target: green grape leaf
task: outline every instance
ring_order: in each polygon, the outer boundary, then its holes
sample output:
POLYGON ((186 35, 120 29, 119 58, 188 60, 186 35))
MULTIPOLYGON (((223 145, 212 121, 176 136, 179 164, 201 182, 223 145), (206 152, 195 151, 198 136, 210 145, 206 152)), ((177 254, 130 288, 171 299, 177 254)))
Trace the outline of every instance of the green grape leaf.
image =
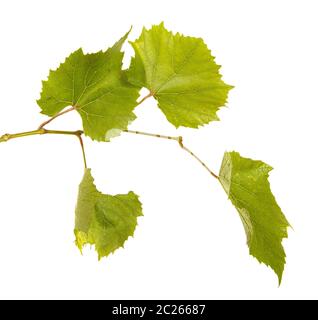
POLYGON ((86 169, 83 179, 79 187, 78 199, 75 214, 75 230, 76 244, 81 251, 86 244, 94 245, 100 259, 108 255, 124 245, 129 236, 133 236, 137 223, 137 218, 142 215, 142 207, 137 195, 132 192, 113 196, 111 195, 103 194, 97 190, 90 169, 86 169))
POLYGON ((115 45, 107 50, 91 54, 84 54, 81 48, 74 52, 54 71, 50 71, 49 76, 47 81, 43 81, 43 85, 40 99, 37 102, 41 109, 43 114, 50 116, 55 116, 67 106, 73 106, 79 113, 82 119, 85 134, 98 141, 105 141, 113 129, 127 129, 128 124, 133 121, 136 117, 132 110, 138 105, 136 101, 139 95, 139 89, 128 83, 122 70, 122 64, 123 54, 120 49, 128 36, 129 32, 115 44, 115 45))
POLYGON ((235 152, 226 152, 224 156, 219 175, 219 179, 230 200, 236 208, 242 221, 246 233, 249 250, 251 255, 255 257, 258 261, 271 267, 278 276, 279 283, 281 283, 286 257, 282 243, 282 239, 288 237, 287 229, 290 225, 278 205, 270 189, 270 185, 268 181, 269 173, 273 168, 263 162, 241 157, 239 153, 235 152))
POLYGON ((226 103, 229 90, 233 87, 224 83, 219 72, 220 66, 215 63, 214 58, 204 42, 201 38, 187 37, 178 33, 174 34, 166 30, 162 22, 160 25, 154 26, 149 30, 144 28, 140 37, 135 41, 131 43, 135 52, 135 57, 132 58, 130 67, 127 73, 129 81, 137 87, 145 87, 149 89, 151 93, 158 102, 159 107, 165 115, 169 122, 177 127, 182 126, 196 128, 209 122, 215 120, 219 120, 217 114, 218 109, 226 103))

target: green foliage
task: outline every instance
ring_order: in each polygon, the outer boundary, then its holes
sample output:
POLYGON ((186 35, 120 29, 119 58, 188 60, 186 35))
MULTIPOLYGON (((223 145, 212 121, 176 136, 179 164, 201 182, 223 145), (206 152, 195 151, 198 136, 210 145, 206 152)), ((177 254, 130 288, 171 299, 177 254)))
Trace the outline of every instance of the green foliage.
POLYGON ((137 218, 142 215, 142 207, 137 195, 132 192, 115 196, 103 194, 97 190, 90 169, 86 169, 83 179, 79 187, 79 194, 76 208, 75 233, 77 246, 82 251, 83 246, 86 244, 94 245, 100 259, 101 258, 108 255, 124 245, 129 236, 133 236, 137 223, 137 218))
POLYGON ((285 253, 282 244, 282 239, 287 237, 287 228, 289 224, 271 192, 268 180, 269 172, 273 169, 264 162, 241 157, 239 153, 235 152, 226 152, 224 156, 219 176, 222 185, 239 214, 243 224, 246 233, 248 246, 251 254, 259 261, 271 267, 278 276, 279 282, 281 281, 285 263, 285 253))
POLYGON ((148 88, 157 101, 159 107, 171 123, 177 127, 182 126, 196 128, 201 125, 206 124, 214 120, 218 120, 217 113, 218 109, 226 103, 228 92, 232 87, 224 83, 221 78, 219 71, 220 66, 215 63, 214 59, 206 45, 201 38, 188 37, 167 31, 162 22, 159 26, 154 26, 149 30, 144 28, 140 37, 135 41, 131 43, 135 52, 135 56, 131 62, 131 66, 128 72, 128 77, 129 81, 137 86, 148 88))
POLYGON ((115 45, 104 52, 102 51, 91 54, 86 54, 80 49, 71 54, 55 71, 51 71, 47 81, 43 81, 43 85, 41 98, 37 101, 42 110, 42 113, 51 116, 55 116, 67 106, 72 106, 78 111, 81 116, 83 123, 84 132, 94 140, 103 141, 107 140, 107 135, 111 135, 111 130, 116 129, 126 129, 129 123, 135 119, 133 110, 137 104, 136 101, 139 95, 138 89, 127 83, 122 68, 122 61, 123 55, 121 48, 129 33, 120 39, 115 45))
MULTIPOLYGON (((40 134, 64 134, 77 136, 81 144, 85 167, 85 174, 80 185, 76 210, 75 231, 76 243, 80 251, 87 244, 94 245, 100 259, 123 246, 129 236, 133 236, 137 223, 137 218, 142 215, 142 208, 137 196, 133 192, 115 196, 103 194, 97 190, 90 169, 86 169, 86 160, 82 136, 83 132, 94 140, 106 141, 118 132, 125 130, 136 117, 133 111, 138 104, 139 90, 144 87, 149 89, 150 94, 142 99, 140 103, 153 96, 170 123, 177 127, 182 126, 195 128, 218 119, 217 112, 226 102, 229 90, 233 87, 223 82, 219 69, 210 51, 201 38, 189 37, 167 31, 162 23, 148 30, 144 28, 139 38, 131 43, 135 53, 128 70, 122 70, 123 53, 121 49, 129 34, 125 34, 114 46, 105 51, 85 55, 81 49, 74 52, 54 71, 50 71, 48 79, 44 81, 40 99, 37 102, 43 114, 53 117, 41 124, 37 130, 13 134, 5 134, 0 137, 0 143, 16 138, 40 134), (83 131, 47 130, 45 126, 57 117, 74 109, 80 114, 83 124, 83 131)), ((218 178, 240 216, 246 233, 250 254, 273 269, 281 282, 285 261, 285 254, 282 244, 282 239, 287 237, 288 223, 271 192, 268 180, 268 175, 272 168, 263 162, 244 158, 234 151, 225 153, 219 177, 183 144, 182 137, 171 137, 145 133, 134 132, 177 141, 180 147, 186 151, 202 164, 214 178, 218 178)))

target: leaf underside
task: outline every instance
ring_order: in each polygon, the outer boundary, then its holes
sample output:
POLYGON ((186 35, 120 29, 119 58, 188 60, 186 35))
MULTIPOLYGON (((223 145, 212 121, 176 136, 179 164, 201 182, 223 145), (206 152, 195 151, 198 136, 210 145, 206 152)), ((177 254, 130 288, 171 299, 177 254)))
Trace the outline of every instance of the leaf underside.
POLYGON ((270 185, 268 181, 269 173, 272 169, 270 166, 263 162, 241 157, 239 153, 235 152, 226 152, 224 156, 219 175, 221 184, 228 195, 232 203, 236 208, 242 221, 246 233, 249 250, 251 255, 255 257, 258 261, 271 267, 277 275, 280 284, 284 268, 286 255, 282 243, 283 238, 288 238, 287 230, 289 224, 277 203, 270 189, 270 185))
POLYGON ((135 52, 135 57, 132 58, 130 67, 127 73, 129 81, 136 86, 148 88, 153 96, 158 101, 158 105, 170 123, 177 127, 182 126, 196 128, 209 122, 214 120, 218 120, 217 113, 218 109, 226 103, 228 92, 232 87, 224 83, 221 78, 219 71, 220 66, 215 63, 214 58, 204 42, 201 38, 187 37, 178 33, 174 34, 166 30, 162 22, 160 25, 153 26, 150 30, 144 28, 140 37, 135 41, 131 43, 135 52))
POLYGON ((98 255, 99 259, 108 255, 124 245, 129 236, 133 236, 137 223, 137 218, 142 215, 142 207, 137 195, 132 192, 113 196, 111 195, 103 194, 97 190, 90 169, 86 169, 83 179, 79 187, 79 192, 75 215, 75 230, 76 244, 81 251, 86 244, 94 245, 98 255))
POLYGON ((54 116, 68 106, 74 106, 79 113, 83 122, 84 133, 95 140, 102 141, 106 141, 108 136, 112 136, 112 131, 118 129, 127 129, 128 124, 133 121, 136 117, 132 110, 138 105, 136 101, 139 95, 138 89, 128 83, 122 70, 122 64, 123 54, 120 49, 128 36, 129 32, 115 44, 115 45, 107 50, 91 54, 84 54, 81 48, 74 52, 54 71, 50 71, 49 76, 47 81, 43 81, 43 85, 40 99, 37 102, 41 109, 43 114, 50 116, 54 116))

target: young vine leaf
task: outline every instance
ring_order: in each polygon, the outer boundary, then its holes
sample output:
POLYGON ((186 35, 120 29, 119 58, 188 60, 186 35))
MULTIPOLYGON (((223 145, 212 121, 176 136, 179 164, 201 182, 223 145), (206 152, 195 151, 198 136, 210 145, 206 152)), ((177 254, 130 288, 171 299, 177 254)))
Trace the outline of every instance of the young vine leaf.
POLYGON ((271 267, 277 275, 280 283, 282 278, 286 257, 282 243, 282 239, 287 237, 287 228, 289 224, 277 203, 270 189, 268 177, 272 167, 261 161, 257 161, 247 158, 241 157, 239 153, 235 152, 225 152, 219 175, 219 179, 230 200, 237 209, 245 230, 250 254, 255 257, 258 261, 271 267))
POLYGON ((232 86, 225 84, 222 80, 219 71, 220 66, 215 63, 214 58, 204 42, 201 38, 187 37, 178 33, 174 34, 166 30, 162 22, 160 25, 154 26, 149 30, 144 28, 140 37, 135 41, 131 43, 135 52, 135 57, 132 58, 130 67, 128 71, 128 80, 133 84, 140 87, 145 87, 149 89, 151 94, 158 101, 158 105, 170 123, 177 127, 182 126, 195 128, 208 123, 214 120, 218 120, 217 113, 218 109, 226 103, 227 99, 228 93, 232 86))
POLYGON ((76 209, 75 229, 74 231, 78 248, 82 251, 83 246, 87 244, 94 245, 100 259, 108 255, 124 245, 129 236, 133 236, 137 223, 137 218, 142 215, 142 207, 137 195, 132 192, 113 196, 111 195, 103 194, 97 190, 90 169, 86 169, 83 179, 79 187, 78 199, 76 209))
POLYGON ((126 81, 122 68, 123 53, 121 52, 121 48, 128 36, 129 32, 105 52, 102 51, 91 54, 84 54, 81 48, 74 52, 61 64, 57 70, 51 71, 47 81, 43 81, 43 85, 41 97, 37 102, 41 109, 43 114, 50 116, 55 116, 65 108, 70 105, 79 112, 83 122, 84 133, 89 136, 94 140, 103 141, 107 140, 107 136, 112 129, 127 129, 128 124, 133 121, 136 117, 132 110, 138 105, 136 101, 139 95, 138 88, 131 85, 126 81))

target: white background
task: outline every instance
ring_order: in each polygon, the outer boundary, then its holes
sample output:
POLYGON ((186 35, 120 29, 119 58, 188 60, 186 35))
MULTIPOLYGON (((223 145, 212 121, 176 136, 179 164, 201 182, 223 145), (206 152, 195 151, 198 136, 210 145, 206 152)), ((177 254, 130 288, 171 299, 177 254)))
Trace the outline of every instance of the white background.
MULTIPOLYGON (((249 256, 244 231, 237 213, 216 181, 172 141, 124 134, 110 143, 94 143, 85 138, 88 160, 99 190, 113 194, 133 190, 141 196, 144 212, 134 237, 113 255, 98 262, 94 250, 86 249, 82 257, 73 243, 74 210, 78 185, 82 177, 83 167, 79 145, 74 137, 42 136, 13 140, 0 146, 0 298, 144 299, 159 298, 200 299, 245 299, 318 298, 318 273, 317 136, 318 48, 317 44, 318 8, 317 1, 198 0, 194 1, 92 1, 0 1, 0 76, 1 100, 0 134, 34 129, 45 117, 41 115, 35 101, 39 96, 42 79, 46 79, 49 68, 55 69, 70 52, 82 46, 86 52, 93 52, 110 46, 132 26, 131 41, 138 36, 143 25, 148 26, 164 21, 168 29, 204 38, 219 63, 226 82, 235 86, 229 97, 228 107, 219 112, 220 120, 198 130, 186 129, 175 130, 165 119, 154 102, 149 100, 135 111, 139 118, 129 128, 151 132, 184 136, 185 143, 218 172, 224 150, 235 150, 248 157, 265 161, 274 167, 270 180, 273 192, 294 229, 284 243, 287 255, 287 262, 281 287, 272 271, 249 256)), ((58 120, 50 128, 65 129, 79 129, 81 124, 79 116, 74 113, 58 120)), ((132 52, 127 44, 126 66, 132 52)))

